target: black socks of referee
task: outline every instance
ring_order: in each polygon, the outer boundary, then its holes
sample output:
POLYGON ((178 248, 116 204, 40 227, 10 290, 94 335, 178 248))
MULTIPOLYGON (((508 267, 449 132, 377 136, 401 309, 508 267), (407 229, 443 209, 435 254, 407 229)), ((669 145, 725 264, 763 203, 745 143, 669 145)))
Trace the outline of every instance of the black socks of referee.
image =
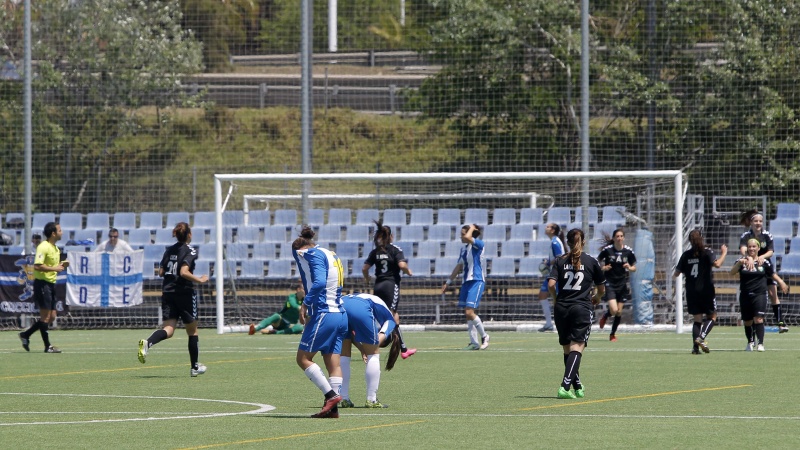
POLYGON ((566 357, 564 376, 561 387, 562 386, 565 390, 569 390, 573 382, 573 380, 577 380, 580 365, 581 357, 581 353, 576 351, 571 351, 566 357))

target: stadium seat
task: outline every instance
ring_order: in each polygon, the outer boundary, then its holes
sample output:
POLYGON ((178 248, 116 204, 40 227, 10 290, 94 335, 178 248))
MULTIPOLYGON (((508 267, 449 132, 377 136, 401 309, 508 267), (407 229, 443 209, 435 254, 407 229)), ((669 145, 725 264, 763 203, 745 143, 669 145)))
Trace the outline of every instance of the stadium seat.
POLYGON ((252 210, 247 213, 245 222, 247 226, 264 228, 263 227, 271 225, 271 218, 272 212, 269 210, 252 210))
MULTIPOLYGON (((233 242, 233 228, 222 228, 222 238, 224 243, 228 243, 233 242)), ((216 228, 212 228, 208 230, 208 239, 207 243, 213 243, 217 241, 217 237, 216 228)))
POLYGON ((379 220, 380 216, 379 210, 375 209, 358 209, 356 213, 355 225, 363 225, 372 226, 374 225, 373 221, 379 220))
POLYGON ((563 227, 572 222, 571 215, 571 209, 568 207, 554 207, 552 208, 548 209, 546 223, 555 223, 560 225, 563 227))
MULTIPOLYGON (((25 224, 25 213, 7 213, 5 217, 5 222, 3 226, 7 229, 12 228, 17 229, 24 228, 25 224)), ((41 233, 43 231, 34 229, 32 231, 37 233, 41 233)))
POLYGON ((446 257, 435 258, 433 277, 449 277, 454 269, 457 263, 458 257, 453 257, 450 256, 446 257))
POLYGON ((286 225, 273 225, 264 228, 264 235, 263 240, 264 242, 283 243, 287 242, 288 238, 288 233, 286 225))
POLYGON ((535 258, 539 260, 549 258, 551 250, 551 240, 538 240, 530 242, 529 250, 528 253, 530 258, 535 258))
POLYGON ((484 228, 480 238, 485 241, 503 242, 506 241, 507 228, 506 225, 488 225, 484 227, 484 228))
POLYGON ((612 237, 613 233, 620 225, 616 222, 601 222, 595 225, 592 240, 598 240, 602 241, 606 239, 606 235, 610 238, 612 237))
POLYGON ((371 242, 371 231, 369 226, 365 225, 351 225, 346 228, 346 240, 352 242, 371 242))
POLYGON ((620 213, 620 209, 623 213, 626 210, 624 206, 609 205, 602 208, 602 215, 601 222, 606 223, 610 223, 617 224, 621 226, 625 224, 626 220, 624 216, 620 213))
POLYGON ((424 240, 424 229, 422 225, 409 225, 403 226, 400 230, 400 238, 404 241, 414 241, 419 242, 424 240))
POLYGON ((24 246, 18 245, 12 245, 10 246, 4 247, 5 251, 2 253, 9 255, 22 255, 24 252, 24 246))
POLYGON ((308 224, 314 227, 320 226, 325 224, 325 211, 322 209, 310 209, 307 215, 304 216, 302 222, 304 224, 308 224))
POLYGON ((215 214, 213 211, 199 211, 194 213, 193 227, 197 227, 210 228, 212 229, 216 227, 216 223, 215 214))
POLYGON ((293 209, 280 209, 275 211, 274 216, 274 220, 273 225, 278 225, 289 226, 293 227, 298 224, 297 211, 293 209))
POLYGON ((448 225, 456 227, 462 227, 461 214, 460 209, 448 208, 442 208, 437 211, 437 218, 436 223, 440 225, 448 225))
POLYGON ((99 230, 91 229, 84 229, 82 230, 76 230, 73 234, 72 240, 76 241, 80 241, 91 240, 96 246, 100 241, 98 237, 99 230))
POLYGON ((188 212, 180 211, 172 211, 167 213, 166 219, 166 223, 165 228, 172 229, 180 222, 184 222, 191 225, 190 215, 188 212))
POLYGON ((539 267, 542 261, 542 258, 528 257, 526 258, 521 258, 519 261, 519 266, 518 271, 516 275, 517 278, 538 278, 542 277, 539 267))
POLYGON ((213 275, 211 269, 211 260, 199 260, 199 259, 195 261, 195 268, 193 274, 197 276, 208 275, 209 277, 213 275))
MULTIPOLYGON (((599 222, 599 212, 597 207, 593 206, 589 206, 588 209, 588 221, 587 221, 589 225, 593 225, 599 222)), ((579 206, 575 208, 575 218, 573 222, 582 224, 582 212, 583 208, 579 206)))
POLYGON ((500 251, 500 256, 503 258, 523 258, 525 255, 525 249, 527 242, 523 241, 509 241, 502 244, 500 251))
MULTIPOLYGON (((148 260, 143 258, 143 272, 142 276, 144 280, 159 280, 158 271, 160 264, 160 257, 158 261, 152 260, 148 260)), ((197 270, 195 270, 194 274, 197 274, 197 270)))
POLYGON ((352 213, 351 209, 347 208, 331 208, 328 212, 327 224, 348 226, 352 224, 352 213))
POLYGON ((800 254, 800 236, 796 236, 791 239, 789 245, 788 253, 791 254, 800 254))
MULTIPOLYGON (((140 212, 140 218, 139 229, 147 229, 153 231, 164 228, 163 225, 163 216, 161 212, 140 212)), ((87 229, 89 226, 89 217, 91 214, 87 216, 87 229)))
POLYGON ((32 219, 32 228, 33 232, 40 232, 48 222, 55 222, 55 213, 34 213, 32 219))
MULTIPOLYGON (((441 257, 441 253, 442 247, 441 243, 437 241, 425 241, 418 244, 416 258, 422 258, 433 259, 441 257)), ((411 255, 406 254, 406 257, 410 257, 411 255)))
POLYGON ((481 226, 485 226, 489 223, 488 216, 488 210, 484 208, 469 208, 465 210, 464 220, 464 224, 476 224, 481 226))
POLYGON ((278 260, 268 261, 268 271, 265 278, 274 280, 283 279, 287 280, 291 279, 292 275, 293 260, 285 260, 282 259, 278 260))
POLYGON ((173 230, 171 228, 156 229, 155 235, 154 244, 164 245, 165 246, 174 244, 177 240, 172 234, 173 230))
POLYGON ((521 208, 520 211, 520 216, 518 224, 523 225, 538 225, 543 223, 543 208, 521 208))
POLYGON ((774 219, 769 222, 769 227, 767 228, 772 235, 776 238, 791 239, 794 235, 794 222, 789 219, 774 219))
POLYGON ((257 259, 263 261, 269 261, 277 259, 278 250, 278 246, 274 243, 268 243, 262 242, 253 244, 252 255, 252 259, 257 259))
POLYGON ((392 227, 401 227, 407 225, 406 218, 406 209, 386 209, 383 213, 383 224, 392 227))
POLYGON ((240 227, 244 226, 244 212, 240 210, 232 210, 228 211, 224 211, 222 216, 223 228, 232 228, 237 229, 240 227))
POLYGON ((498 256, 499 247, 500 247, 498 242, 491 241, 487 242, 484 242, 484 258, 490 259, 498 256))
POLYGON ((338 242, 342 240, 342 229, 340 225, 321 225, 317 231, 315 238, 316 241, 320 242, 324 241, 333 242, 338 242))
POLYGON ((488 278, 507 278, 515 276, 516 266, 516 261, 512 258, 497 257, 491 260, 490 269, 487 275, 488 278))
POLYGON ((512 225, 510 228, 509 241, 529 241, 533 240, 533 230, 532 225, 528 224, 519 224, 517 225, 512 225))
POLYGON ((776 215, 775 219, 780 220, 790 220, 794 222, 800 222, 800 204, 796 203, 778 203, 777 206, 776 215))
POLYGON ((261 240, 261 231, 259 227, 254 225, 244 226, 238 228, 237 233, 237 242, 246 243, 250 244, 260 242, 261 240))
POLYGON ((198 252, 197 260, 214 261, 216 260, 216 244, 205 244, 201 246, 196 245, 194 246, 198 252))
POLYGON ((246 243, 236 242, 238 243, 228 243, 225 247, 225 259, 233 261, 241 261, 249 259, 249 245, 246 243))
MULTIPOLYGON (((412 241, 394 241, 393 245, 403 251, 405 258, 410 259, 413 255, 415 250, 415 246, 419 243, 412 241)), ((374 249, 374 245, 364 246, 364 257, 366 258, 370 252, 374 249)))
POLYGON ((157 244, 148 244, 143 246, 143 259, 148 260, 160 262, 166 250, 166 246, 157 244))
POLYGON ((360 259, 360 242, 337 242, 335 248, 335 252, 339 257, 341 259, 360 259))
POLYGON ((599 256, 601 249, 605 246, 605 242, 596 239, 587 240, 586 246, 584 252, 596 258, 599 256))
POLYGON ((501 225, 514 225, 517 223, 516 216, 516 210, 513 208, 497 208, 493 210, 492 219, 492 224, 501 225))
POLYGON ((238 278, 238 268, 239 262, 231 260, 225 260, 223 263, 223 267, 225 271, 224 273, 224 277, 238 278))
POLYGON ((447 242, 453 240, 453 227, 450 225, 440 224, 442 225, 436 224, 438 225, 430 225, 428 228, 428 233, 427 237, 429 241, 447 242))
MULTIPOLYGON (((12 241, 10 245, 18 245, 20 240, 20 234, 21 230, 13 229, 0 229, 0 232, 7 235, 11 238, 11 242, 12 241)), ((41 234, 41 232, 38 233, 41 234)), ((35 232, 37 231, 32 231, 35 232)))
POLYGON ((775 238, 773 242, 774 248, 774 256, 781 256, 785 254, 787 249, 787 240, 784 238, 775 238))
POLYGON ((450 241, 445 243, 445 247, 444 254, 447 256, 459 257, 461 250, 465 245, 459 240, 454 241, 450 241))
POLYGON ((264 278, 264 260, 259 260, 254 259, 250 260, 242 261, 240 278, 247 279, 260 279, 264 278))
MULTIPOLYGON (((63 248, 62 254, 68 255, 69 253, 78 252, 89 252, 93 250, 93 246, 73 245, 65 245, 63 248)), ((8 248, 7 254, 22 254, 20 253, 15 253, 18 248, 21 253, 23 246, 12 246, 8 248)))
POLYGON ((431 276, 432 271, 431 260, 426 258, 414 258, 409 260, 408 265, 409 268, 415 277, 419 277, 423 278, 431 276))
POLYGON ((417 225, 426 226, 434 224, 434 212, 432 208, 414 208, 410 210, 409 225, 417 225))
POLYGON ((790 275, 795 276, 800 275, 800 253, 790 253, 781 257, 781 267, 779 273, 782 275, 790 275))
POLYGON ((62 239, 69 239, 74 231, 78 230, 83 229, 83 217, 81 213, 72 213, 69 212, 65 213, 61 213, 59 216, 59 223, 62 229, 63 235, 62 239))
POLYGON ((152 244, 151 230, 147 229, 140 229, 136 228, 129 231, 128 238, 127 242, 134 248, 140 247, 144 245, 152 244))
POLYGON ((136 225, 136 214, 132 212, 118 212, 113 215, 113 227, 117 229, 122 232, 128 232, 133 229, 137 228, 136 225))

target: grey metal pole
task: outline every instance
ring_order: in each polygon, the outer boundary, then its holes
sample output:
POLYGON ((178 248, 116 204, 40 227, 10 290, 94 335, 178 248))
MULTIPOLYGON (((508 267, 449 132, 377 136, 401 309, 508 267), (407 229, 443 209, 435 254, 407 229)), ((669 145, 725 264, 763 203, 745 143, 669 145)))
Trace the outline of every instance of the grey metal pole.
POLYGON ((329 40, 328 48, 329 52, 334 53, 338 51, 338 26, 337 22, 338 10, 338 0, 328 0, 328 42, 329 40))
MULTIPOLYGON (((589 0, 582 0, 581 3, 581 114, 581 123, 580 134, 581 148, 582 172, 588 172, 590 168, 589 123, 589 100, 590 96, 589 87, 589 0)), ((585 233, 588 233, 589 182, 589 178, 583 178, 582 183, 582 227, 585 233)))
MULTIPOLYGON (((313 85, 312 64, 313 9, 313 0, 301 0, 301 7, 301 134, 302 168, 302 173, 307 174, 312 173, 312 89, 313 85)), ((306 179, 303 183, 302 203, 303 213, 303 221, 307 223, 308 212, 311 208, 310 201, 308 196, 311 190, 311 181, 306 179)))
POLYGON ((30 0, 25 0, 24 5, 24 82, 23 87, 24 91, 23 95, 24 111, 24 189, 25 229, 23 235, 23 247, 29 250, 25 254, 30 254, 36 250, 32 248, 31 240, 32 214, 32 76, 32 55, 31 44, 32 40, 31 25, 31 4, 30 0))

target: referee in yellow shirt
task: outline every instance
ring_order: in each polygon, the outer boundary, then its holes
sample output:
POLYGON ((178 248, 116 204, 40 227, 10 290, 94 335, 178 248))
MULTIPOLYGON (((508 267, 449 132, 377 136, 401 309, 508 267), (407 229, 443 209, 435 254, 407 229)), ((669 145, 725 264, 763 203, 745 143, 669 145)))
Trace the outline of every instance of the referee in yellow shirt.
POLYGON ((49 326, 55 319, 57 315, 55 285, 58 272, 66 271, 67 261, 62 262, 59 248, 54 244, 63 237, 60 225, 50 221, 44 228, 44 235, 46 239, 37 246, 34 261, 34 300, 40 310, 40 318, 28 330, 19 333, 23 348, 29 352, 29 340, 31 335, 38 330, 41 334, 44 343, 45 353, 61 353, 60 349, 51 345, 49 338, 49 326))

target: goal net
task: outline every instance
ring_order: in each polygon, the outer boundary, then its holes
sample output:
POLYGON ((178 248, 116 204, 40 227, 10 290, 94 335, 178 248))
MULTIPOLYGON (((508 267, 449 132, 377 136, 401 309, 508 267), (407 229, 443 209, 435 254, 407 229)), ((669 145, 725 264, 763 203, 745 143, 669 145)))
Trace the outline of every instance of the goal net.
POLYGON ((244 331, 248 325, 279 310, 296 283, 297 273, 290 246, 303 223, 315 228, 317 244, 335 251, 345 267, 344 293, 370 291, 361 269, 373 245, 374 221, 379 220, 392 228, 395 244, 403 250, 414 276, 402 279, 399 312, 405 325, 463 324, 463 312, 457 308, 457 290, 441 296, 441 284, 453 270, 461 246, 460 227, 471 222, 482 227, 487 269, 486 290, 480 306, 482 320, 507 323, 512 327, 532 326, 544 318, 537 296, 543 279, 538 267, 549 251, 549 243, 543 231, 546 223, 556 222, 566 232, 572 228, 583 228, 589 241, 586 251, 596 257, 604 240, 618 228, 625 229, 627 243, 638 254, 638 276, 631 280, 636 299, 624 318, 624 323, 646 327, 659 326, 681 330, 684 322, 681 285, 672 283, 671 273, 690 224, 683 219, 685 182, 681 171, 633 171, 625 172, 499 173, 341 174, 215 174, 215 226, 202 244, 201 254, 215 253, 207 269, 213 278, 218 333, 244 331))

